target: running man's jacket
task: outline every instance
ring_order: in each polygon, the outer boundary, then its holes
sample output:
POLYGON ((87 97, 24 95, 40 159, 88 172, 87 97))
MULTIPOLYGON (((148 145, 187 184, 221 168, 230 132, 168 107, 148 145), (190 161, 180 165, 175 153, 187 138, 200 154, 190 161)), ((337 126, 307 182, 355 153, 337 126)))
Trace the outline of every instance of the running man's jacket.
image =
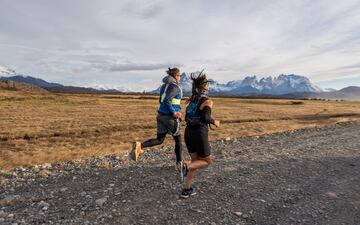
POLYGON ((171 116, 176 112, 181 112, 181 100, 183 96, 183 93, 181 88, 177 83, 175 78, 171 76, 166 76, 163 80, 163 84, 160 89, 160 99, 159 97, 160 106, 158 112, 165 115, 171 115, 171 116))

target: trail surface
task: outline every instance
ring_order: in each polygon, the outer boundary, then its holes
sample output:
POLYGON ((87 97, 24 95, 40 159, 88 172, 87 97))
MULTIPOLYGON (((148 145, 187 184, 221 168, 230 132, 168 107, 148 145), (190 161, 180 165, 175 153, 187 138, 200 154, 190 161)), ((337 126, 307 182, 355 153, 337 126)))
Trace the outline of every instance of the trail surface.
POLYGON ((327 127, 307 129, 255 137, 245 137, 229 141, 220 141, 211 143, 215 161, 209 168, 198 173, 195 184, 198 190, 198 194, 186 200, 179 199, 180 185, 173 167, 174 156, 172 148, 150 149, 136 163, 117 156, 100 157, 49 165, 40 166, 30 170, 19 168, 10 174, 6 173, 1 174, 0 197, 0 224, 180 224, 288 224, 360 224, 360 123, 343 123, 327 127))

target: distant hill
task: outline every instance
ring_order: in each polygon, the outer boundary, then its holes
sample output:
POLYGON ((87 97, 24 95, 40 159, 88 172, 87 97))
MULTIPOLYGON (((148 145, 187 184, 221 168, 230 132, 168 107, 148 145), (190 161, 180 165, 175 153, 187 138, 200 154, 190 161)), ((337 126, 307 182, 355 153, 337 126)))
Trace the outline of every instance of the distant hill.
POLYGON ((92 94, 99 94, 103 93, 108 94, 115 94, 124 93, 117 90, 109 89, 111 90, 100 90, 92 88, 81 87, 71 86, 63 86, 59 87, 55 87, 45 88, 46 90, 54 92, 67 93, 82 93, 87 94, 85 93, 92 94))
POLYGON ((331 92, 311 93, 293 93, 289 94, 281 95, 278 97, 287 98, 320 98, 324 99, 341 100, 360 101, 360 87, 356 86, 350 86, 340 90, 331 92))
POLYGON ((55 83, 50 83, 42 79, 36 78, 29 76, 16 75, 14 76, 4 77, 0 77, 0 80, 10 80, 23 83, 27 83, 35 85, 40 87, 47 88, 57 88, 64 87, 63 85, 55 83))
POLYGON ((0 80, 0 90, 7 90, 20 91, 33 92, 37 92, 44 93, 48 92, 48 91, 35 85, 30 84, 26 83, 23 83, 10 80, 0 80))
POLYGON ((317 96, 323 97, 321 98, 335 99, 354 100, 360 100, 360 87, 356 86, 350 86, 340 90, 332 92, 321 93, 317 96))
POLYGON ((40 87, 49 91, 57 92, 72 93, 123 93, 121 92, 113 89, 105 90, 99 90, 94 88, 90 88, 71 86, 66 86, 56 83, 51 83, 39 78, 37 78, 30 76, 26 76, 19 74, 18 74, 13 70, 3 67, 0 66, 0 81, 11 81, 30 84, 33 85, 40 87))

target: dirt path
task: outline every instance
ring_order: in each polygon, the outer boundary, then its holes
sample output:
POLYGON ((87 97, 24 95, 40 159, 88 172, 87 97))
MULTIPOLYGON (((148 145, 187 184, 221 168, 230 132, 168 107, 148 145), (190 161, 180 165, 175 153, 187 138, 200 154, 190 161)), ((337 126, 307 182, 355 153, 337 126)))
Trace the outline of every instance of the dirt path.
POLYGON ((167 148, 148 150, 137 164, 114 156, 87 159, 85 164, 79 165, 75 162, 43 166, 32 170, 18 169, 12 174, 2 174, 0 189, 0 224, 175 224, 304 224, 360 224, 360 123, 344 123, 322 128, 306 129, 257 137, 247 137, 229 141, 212 143, 213 153, 216 159, 213 165, 207 169, 198 173, 195 184, 199 193, 186 201, 179 199, 180 185, 172 168, 174 157, 171 149, 167 148))

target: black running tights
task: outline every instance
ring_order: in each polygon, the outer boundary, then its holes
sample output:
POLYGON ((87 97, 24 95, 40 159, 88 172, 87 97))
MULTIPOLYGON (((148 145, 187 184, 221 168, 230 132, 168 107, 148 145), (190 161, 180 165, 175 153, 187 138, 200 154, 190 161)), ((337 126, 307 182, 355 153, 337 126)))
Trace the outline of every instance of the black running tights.
MULTIPOLYGON (((141 144, 141 147, 144 148, 150 147, 162 144, 164 141, 166 136, 166 132, 165 134, 157 134, 157 138, 155 139, 150 139, 146 141, 141 144)), ((173 137, 175 141, 175 146, 176 162, 178 162, 182 161, 182 150, 181 135, 177 135, 179 136, 173 136, 173 137)))

